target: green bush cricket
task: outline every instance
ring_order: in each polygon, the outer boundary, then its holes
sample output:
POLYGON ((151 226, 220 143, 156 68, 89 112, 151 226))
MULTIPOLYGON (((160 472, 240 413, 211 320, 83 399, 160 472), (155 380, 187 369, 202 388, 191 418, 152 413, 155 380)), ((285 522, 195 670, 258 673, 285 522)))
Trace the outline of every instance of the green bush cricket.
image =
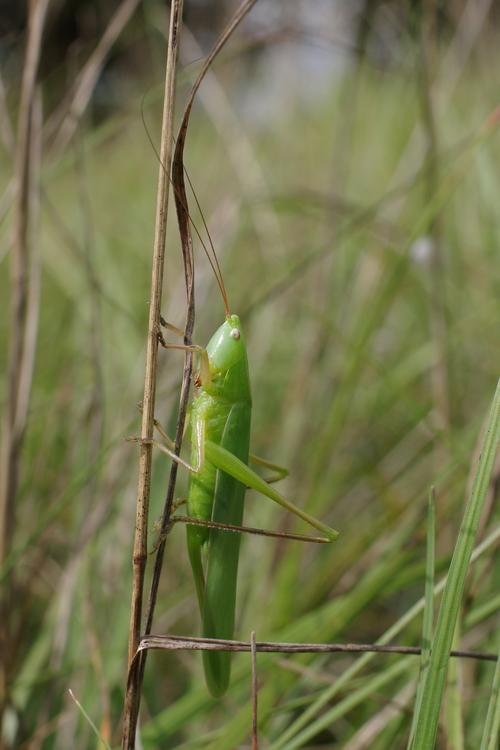
MULTIPOLYGON (((188 224, 193 226, 214 273, 225 306, 225 320, 213 335, 206 348, 194 345, 166 343, 158 331, 159 342, 165 347, 190 351, 199 356, 199 370, 194 380, 195 392, 188 413, 191 429, 191 465, 175 454, 173 442, 155 421, 156 426, 169 446, 151 441, 175 461, 188 469, 191 475, 187 500, 188 519, 173 516, 172 520, 186 522, 188 554, 193 572, 201 616, 203 637, 228 640, 233 638, 238 565, 241 531, 325 543, 333 542, 340 534, 295 505, 270 485, 279 477, 265 480, 248 466, 249 460, 272 469, 282 476, 289 473, 276 465, 249 454, 252 399, 245 339, 239 317, 231 313, 226 290, 214 246, 198 200, 183 164, 183 150, 193 98, 211 60, 210 54, 191 91, 176 143, 171 182, 175 195, 183 252, 192 259, 192 246, 188 224), (245 490, 254 489, 289 510, 321 533, 322 537, 308 537, 292 534, 280 534, 242 527, 245 490), (184 175, 190 184, 207 233, 213 258, 190 216, 184 184, 184 175)), ((221 697, 227 691, 230 678, 230 652, 203 650, 203 662, 207 686, 214 697, 221 697)), ((183 338, 184 332, 161 319, 161 324, 183 338)), ((143 118, 150 142, 155 149, 143 118)))
MULTIPOLYGON (((193 572, 202 621, 202 637, 228 639, 233 637, 239 551, 241 534, 227 529, 210 527, 210 523, 242 527, 245 489, 250 487, 281 505, 321 532, 323 537, 310 537, 311 541, 331 542, 337 538, 338 532, 297 507, 248 466, 249 459, 276 469, 277 467, 261 459, 253 459, 249 453, 252 401, 245 339, 239 317, 230 313, 223 281, 214 268, 226 307, 226 319, 213 335, 206 348, 165 343, 160 336, 161 343, 168 348, 190 349, 198 354, 200 366, 195 379, 195 391, 189 413, 191 428, 191 464, 185 462, 164 446, 159 447, 191 472, 187 503, 188 517, 199 521, 201 525, 187 525, 188 554, 193 572)), ((216 697, 222 696, 228 688, 230 676, 230 653, 222 651, 203 651, 204 670, 209 691, 216 697)))

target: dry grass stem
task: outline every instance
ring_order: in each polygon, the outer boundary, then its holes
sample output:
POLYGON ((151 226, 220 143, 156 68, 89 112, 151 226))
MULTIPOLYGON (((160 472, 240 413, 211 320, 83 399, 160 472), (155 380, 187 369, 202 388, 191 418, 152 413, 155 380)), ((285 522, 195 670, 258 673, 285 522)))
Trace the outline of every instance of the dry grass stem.
MULTIPOLYGON (((168 208, 169 178, 172 155, 173 120, 174 112, 176 69, 183 2, 179 0, 171 5, 169 38, 167 52, 165 86, 160 153, 160 164, 158 180, 155 231, 152 265, 151 290, 148 328, 141 437, 150 440, 153 436, 159 325, 168 208)), ((139 642, 141 626, 144 577, 147 555, 147 528, 151 477, 152 449, 151 444, 143 443, 140 448, 139 473, 136 507, 136 518, 133 557, 133 585, 129 634, 129 670, 139 642)), ((136 669, 132 679, 128 679, 125 703, 122 748, 132 749, 135 744, 135 735, 140 698, 136 669)))
POLYGON ((259 745, 258 740, 258 693, 257 670, 257 662, 256 657, 257 655, 255 631, 252 630, 250 644, 251 642, 252 668, 252 750, 258 750, 259 745))
MULTIPOLYGON (((419 647, 397 645, 346 643, 287 643, 262 641, 255 643, 255 650, 259 653, 378 653, 386 654, 420 655, 423 650, 419 647)), ((196 650, 209 651, 252 652, 252 642, 235 640, 203 638, 176 636, 160 636, 150 635, 142 638, 140 643, 139 650, 196 650)), ((496 653, 483 652, 464 650, 451 650, 450 655, 456 658, 468 658, 483 661, 497 661, 498 657, 496 653)))

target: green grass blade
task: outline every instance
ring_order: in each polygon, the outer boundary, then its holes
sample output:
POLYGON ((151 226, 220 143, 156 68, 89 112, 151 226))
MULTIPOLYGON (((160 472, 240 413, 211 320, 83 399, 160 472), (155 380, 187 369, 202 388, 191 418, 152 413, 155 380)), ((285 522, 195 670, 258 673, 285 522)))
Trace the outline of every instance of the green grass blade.
MULTIPOLYGON (((451 659, 448 667, 446 687, 445 692, 444 715, 444 723, 446 739, 449 746, 457 750, 464 750, 465 743, 464 732, 464 725, 462 705, 460 686, 461 682, 461 661, 458 659, 451 659)), ((452 647, 458 649, 460 646, 460 636, 462 631, 461 622, 461 617, 459 616, 453 640, 452 647)))
POLYGON ((81 703, 70 689, 68 692, 87 723, 88 723, 97 738, 99 743, 98 750, 111 750, 111 748, 107 741, 103 738, 97 727, 92 719, 81 703))
POLYGON ((498 747, 500 724, 500 652, 499 650, 498 659, 496 665, 489 704, 480 747, 480 750, 494 750, 498 747))
POLYGON ((429 667, 433 627, 435 571, 435 490, 432 486, 429 496, 427 527, 426 565, 425 586, 425 600, 422 630, 422 649, 419 679, 412 722, 408 744, 408 748, 412 747, 416 726, 416 720, 419 715, 426 675, 429 667))
POLYGON ((489 484, 500 433, 500 381, 494 397, 487 429, 470 499, 467 505, 452 559, 437 622, 430 663, 419 713, 416 722, 414 750, 430 750, 435 746, 441 704, 445 684, 450 651, 469 564, 481 514, 489 484))

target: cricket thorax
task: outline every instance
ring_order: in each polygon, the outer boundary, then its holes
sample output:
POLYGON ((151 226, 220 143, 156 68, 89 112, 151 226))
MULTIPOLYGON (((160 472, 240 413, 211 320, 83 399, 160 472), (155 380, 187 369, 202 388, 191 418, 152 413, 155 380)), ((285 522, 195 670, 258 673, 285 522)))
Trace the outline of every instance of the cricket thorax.
POLYGON ((193 401, 191 414, 194 426, 196 422, 201 421, 206 438, 211 439, 220 440, 229 412, 231 408, 231 404, 215 396, 210 394, 206 390, 202 389, 193 401))

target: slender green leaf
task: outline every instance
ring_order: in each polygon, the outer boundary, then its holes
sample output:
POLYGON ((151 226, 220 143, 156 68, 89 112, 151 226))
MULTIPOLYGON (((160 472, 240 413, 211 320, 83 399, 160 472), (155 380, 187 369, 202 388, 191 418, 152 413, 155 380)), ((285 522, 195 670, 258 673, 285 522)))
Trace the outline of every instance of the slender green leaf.
POLYGON ((480 750, 495 750, 498 746, 500 727, 500 652, 499 650, 493 681, 491 694, 485 723, 481 743, 480 750))
POLYGON ((111 750, 111 748, 107 741, 103 738, 97 727, 92 719, 88 713, 83 706, 70 689, 69 694, 83 716, 85 720, 89 725, 96 736, 98 740, 99 744, 98 748, 101 750, 104 748, 104 750, 111 750))
MULTIPOLYGON (((447 744, 455 750, 464 750, 465 743, 462 704, 460 689, 461 675, 461 663, 459 659, 451 659, 448 667, 445 696, 444 713, 444 718, 445 732, 447 744)), ((459 616, 453 639, 452 648, 459 648, 460 644, 461 624, 461 619, 459 616)))
POLYGON ((416 722, 414 750, 430 750, 435 746, 441 704, 446 678, 450 650, 456 625, 466 577, 480 518, 488 488, 500 435, 500 381, 494 397, 487 428, 470 499, 467 505, 452 559, 436 626, 435 636, 433 640, 431 658, 420 709, 416 722))
POLYGON ((425 592, 424 597, 425 601, 422 630, 422 651, 420 665, 419 679, 412 722, 408 744, 408 749, 412 746, 416 725, 416 719, 419 713, 422 700, 423 689, 430 660, 430 651, 432 638, 434 605, 435 552, 435 488, 431 487, 429 498, 427 522, 426 572, 425 581, 425 592))

